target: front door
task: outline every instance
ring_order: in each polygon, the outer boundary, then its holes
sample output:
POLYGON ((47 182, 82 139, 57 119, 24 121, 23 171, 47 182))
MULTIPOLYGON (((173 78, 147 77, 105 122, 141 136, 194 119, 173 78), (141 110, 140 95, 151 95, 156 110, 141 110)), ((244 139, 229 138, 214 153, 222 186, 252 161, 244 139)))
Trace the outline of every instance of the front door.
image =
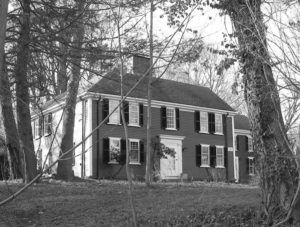
POLYGON ((164 145, 170 149, 173 149, 175 152, 175 156, 173 157, 169 155, 166 155, 166 158, 161 158, 160 161, 160 174, 162 179, 179 179, 182 173, 182 139, 175 139, 177 138, 172 139, 168 138, 169 139, 163 139, 162 137, 161 141, 164 145))

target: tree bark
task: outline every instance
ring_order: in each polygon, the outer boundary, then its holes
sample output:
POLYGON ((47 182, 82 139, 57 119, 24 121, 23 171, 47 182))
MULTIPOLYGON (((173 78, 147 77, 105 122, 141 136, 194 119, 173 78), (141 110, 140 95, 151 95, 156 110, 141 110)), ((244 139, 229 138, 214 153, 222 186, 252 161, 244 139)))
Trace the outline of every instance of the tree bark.
MULTIPOLYGON (((147 186, 150 186, 151 182, 151 176, 152 172, 151 163, 151 155, 152 151, 151 142, 151 133, 152 117, 151 113, 152 85, 153 68, 149 71, 148 80, 148 88, 147 105, 148 103, 147 110, 147 133, 146 148, 147 146, 146 153, 146 172, 145 181, 147 186)), ((153 1, 151 1, 150 6, 150 30, 149 34, 150 52, 150 64, 152 68, 153 60, 153 13, 154 9, 153 5, 153 1)))
MULTIPOLYGON (((266 33, 266 27, 263 22, 263 18, 261 10, 261 0, 250 0, 246 1, 236 0, 226 0, 221 2, 220 7, 228 13, 234 26, 239 45, 239 51, 238 55, 242 68, 244 76, 244 91, 249 113, 249 117, 256 155, 256 167, 259 173, 260 179, 260 186, 262 190, 262 202, 267 224, 272 225, 279 221, 284 216, 288 214, 293 196, 295 196, 298 175, 296 162, 290 147, 284 128, 284 124, 281 109, 279 95, 270 64, 270 56, 267 48, 266 33)), ((299 199, 293 212, 294 220, 294 224, 299 222, 299 205, 299 199)))
POLYGON ((23 152, 25 156, 25 174, 24 179, 26 183, 30 181, 36 176, 37 172, 37 164, 34 149, 31 122, 29 92, 29 87, 27 77, 27 71, 29 59, 30 51, 30 45, 29 47, 30 39, 30 0, 23 0, 22 3, 23 13, 21 17, 21 23, 20 34, 18 42, 17 59, 15 70, 16 86, 16 98, 17 122, 20 139, 21 152, 23 152))
MULTIPOLYGON (((82 54, 82 44, 84 37, 84 26, 82 22, 81 23, 82 18, 74 23, 73 34, 74 39, 73 44, 71 48, 71 57, 72 61, 71 64, 71 73, 69 81, 67 88, 66 103, 64 111, 62 130, 62 139, 60 147, 61 154, 63 155, 61 160, 58 161, 57 176, 58 179, 66 180, 70 180, 73 178, 72 163, 72 152, 68 152, 73 146, 74 123, 75 119, 75 112, 77 96, 80 78, 80 69, 82 54)), ((78 9, 78 15, 82 13, 84 9, 84 1, 76 1, 78 9)))
POLYGON ((20 151, 19 138, 13 112, 11 98, 11 93, 7 74, 5 71, 5 61, 4 57, 5 53, 4 48, 5 43, 6 27, 7 20, 8 2, 7 0, 2 0, 4 1, 0 1, 0 99, 1 113, 3 118, 3 122, 5 137, 5 142, 7 146, 10 177, 11 180, 17 178, 22 177, 22 172, 24 165, 19 158, 24 156, 19 154, 20 151))

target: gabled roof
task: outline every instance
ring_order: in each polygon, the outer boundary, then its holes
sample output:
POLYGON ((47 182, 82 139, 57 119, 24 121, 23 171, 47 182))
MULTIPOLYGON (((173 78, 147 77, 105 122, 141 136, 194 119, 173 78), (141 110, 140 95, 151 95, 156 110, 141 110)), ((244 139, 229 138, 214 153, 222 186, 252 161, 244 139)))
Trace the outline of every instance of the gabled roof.
POLYGON ((250 125, 248 117, 247 117, 243 115, 235 115, 234 118, 234 123, 235 129, 244 130, 250 130, 250 125))
MULTIPOLYGON (((163 79, 154 80, 152 91, 152 99, 158 101, 168 102, 189 105, 202 107, 222 110, 229 111, 236 111, 207 87, 194 85, 163 79)), ((107 77, 102 79, 89 89, 88 88, 88 92, 100 93, 107 94, 116 95, 120 95, 120 79, 118 71, 115 70, 108 74, 107 77)), ((128 97, 147 99, 147 79, 144 79, 137 87, 128 97)), ((140 76, 129 74, 124 75, 124 93, 125 95, 140 78, 140 76)))

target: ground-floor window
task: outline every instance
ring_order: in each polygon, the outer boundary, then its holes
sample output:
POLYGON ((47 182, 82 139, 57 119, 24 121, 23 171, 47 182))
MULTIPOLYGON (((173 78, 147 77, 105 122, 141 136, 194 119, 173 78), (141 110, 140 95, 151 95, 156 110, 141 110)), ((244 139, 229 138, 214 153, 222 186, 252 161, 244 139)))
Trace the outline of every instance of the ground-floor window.
POLYGON ((255 173, 254 162, 254 158, 252 157, 248 157, 248 171, 249 175, 254 175, 255 173))
POLYGON ((130 161, 129 159, 130 164, 139 164, 140 162, 140 151, 139 140, 137 139, 131 139, 129 140, 130 148, 130 161))
POLYGON ((109 158, 109 162, 112 163, 117 163, 119 162, 120 152, 121 154, 121 149, 120 138, 114 138, 110 137, 109 140, 109 148, 110 146, 109 151, 110 153, 109 158))
POLYGON ((216 146, 216 167, 224 167, 224 147, 222 146, 216 146))
POLYGON ((201 166, 208 166, 210 165, 209 152, 209 145, 201 145, 202 150, 201 153, 201 166))

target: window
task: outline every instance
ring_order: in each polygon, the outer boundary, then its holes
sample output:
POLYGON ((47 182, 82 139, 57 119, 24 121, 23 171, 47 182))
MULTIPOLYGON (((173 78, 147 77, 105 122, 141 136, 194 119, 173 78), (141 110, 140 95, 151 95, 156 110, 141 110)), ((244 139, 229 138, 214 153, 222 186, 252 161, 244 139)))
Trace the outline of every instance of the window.
POLYGON ((202 132, 207 133, 208 131, 208 113, 206 112, 200 112, 200 132, 202 132))
POLYGON ((130 102, 129 105, 129 125, 138 126, 139 126, 139 107, 138 103, 130 102))
POLYGON ((248 157, 248 171, 249 175, 254 175, 255 174, 254 163, 254 158, 252 157, 248 157))
POLYGON ((253 152, 253 142, 251 137, 249 135, 248 140, 248 150, 249 152, 253 152))
POLYGON ((51 134, 52 132, 52 115, 51 113, 47 115, 46 115, 44 119, 44 134, 47 135, 51 134))
POLYGON ((175 108, 167 108, 167 129, 176 129, 175 126, 176 126, 175 117, 175 108))
POLYGON ((224 133, 223 132, 223 125, 222 118, 222 114, 215 114, 215 133, 220 134, 224 133))
POLYGON ((220 146, 216 146, 216 167, 224 167, 224 147, 220 146))
POLYGON ((109 123, 114 124, 120 124, 120 107, 117 105, 119 105, 119 101, 117 100, 109 100, 109 113, 112 113, 109 118, 109 123), (117 108, 114 112, 114 110, 117 106, 117 108))
POLYGON ((201 145, 201 166, 209 167, 208 166, 210 165, 209 152, 209 145, 201 145))
POLYGON ((130 158, 129 160, 130 164, 139 164, 140 162, 140 151, 139 140, 134 139, 130 139, 129 141, 130 149, 130 158))
POLYGON ((109 162, 112 163, 118 163, 120 158, 121 153, 121 149, 120 138, 109 138, 109 162))
POLYGON ((42 135, 42 119, 41 117, 37 119, 34 121, 34 137, 36 138, 40 138, 42 135))

